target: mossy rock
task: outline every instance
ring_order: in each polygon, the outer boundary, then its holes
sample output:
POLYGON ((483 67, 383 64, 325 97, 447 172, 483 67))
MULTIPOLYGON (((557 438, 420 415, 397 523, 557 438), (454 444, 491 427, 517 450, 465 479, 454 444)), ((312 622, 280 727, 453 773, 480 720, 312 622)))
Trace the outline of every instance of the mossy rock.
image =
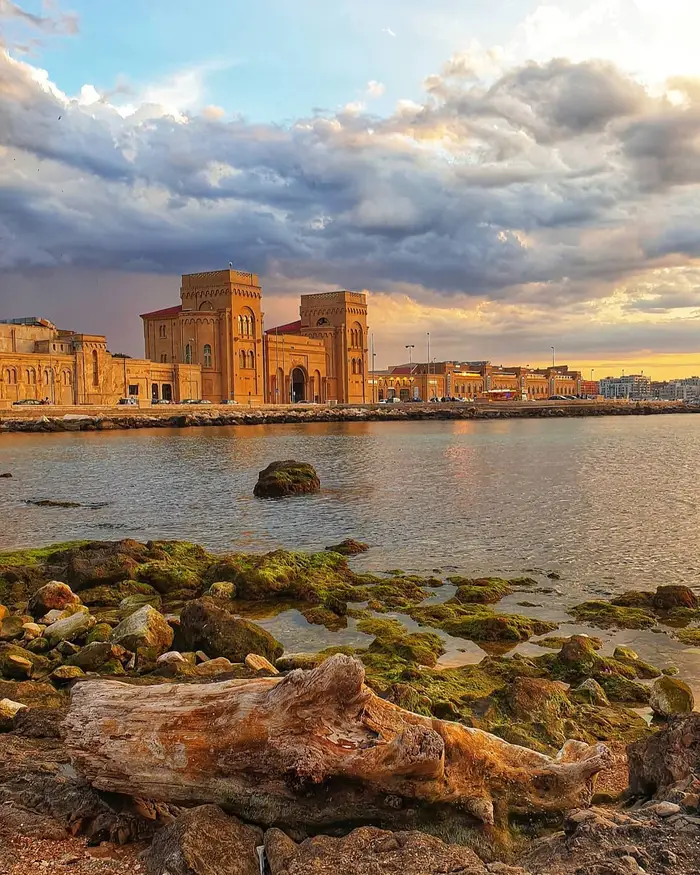
POLYGON ((183 590, 190 592, 196 592, 202 588, 201 576, 195 571, 185 565, 175 561, 166 560, 148 562, 140 566, 137 571, 138 579, 142 582, 150 585, 159 593, 164 595, 183 590))
MULTIPOLYGON (((397 577, 387 581, 383 580, 374 585, 364 588, 364 597, 368 601, 370 609, 381 612, 391 610, 406 611, 410 608, 419 604, 429 597, 429 593, 421 586, 423 580, 410 577, 397 577)), ((358 590, 356 595, 362 599, 363 592, 358 590)))
POLYGON ((675 608, 684 608, 695 611, 699 606, 698 598, 690 588, 684 585, 664 585, 658 587, 653 597, 653 606, 655 610, 662 612, 671 610, 675 608))
POLYGON ((369 545, 351 538, 343 541, 338 544, 326 547, 326 551, 338 553, 345 556, 353 556, 369 551, 369 545))
POLYGON ((688 628, 686 629, 680 629, 675 631, 674 635, 678 640, 687 645, 692 646, 700 647, 700 628, 688 628))
MULTIPOLYGON (((567 642, 571 640, 571 636, 564 637, 560 636, 548 636, 548 637, 532 642, 538 646, 550 649, 560 650, 567 642)), ((587 639, 594 650, 599 650, 602 648, 603 644, 602 640, 596 637, 589 636, 587 639)))
POLYGON ((25 705, 30 708, 62 709, 68 705, 68 696, 65 692, 56 690, 52 685, 44 681, 31 680, 27 681, 0 680, 0 699, 7 698, 25 705))
POLYGON ((0 675, 8 680, 27 680, 27 673, 13 658, 29 662, 31 666, 29 673, 32 677, 45 675, 50 669, 51 663, 46 657, 14 644, 2 644, 0 648, 0 675))
POLYGON ((571 608, 569 612, 577 621, 602 628, 644 629, 653 627, 656 623, 655 617, 643 609, 617 606, 605 601, 592 600, 571 608))
POLYGON ((292 460, 273 462, 260 472, 253 493, 258 498, 280 498, 295 495, 315 493, 320 492, 320 481, 316 472, 311 464, 292 460))
POLYGON ((314 625, 320 625, 332 631, 339 631, 347 628, 348 622, 346 613, 338 614, 326 606, 317 605, 308 607, 301 611, 302 616, 310 623, 314 625))
POLYGON ((648 703, 650 698, 650 691, 648 687, 627 678, 617 675, 598 674, 596 678, 610 700, 616 702, 638 704, 642 705, 648 703))
MULTIPOLYGON (((453 599, 456 603, 465 604, 492 604, 497 602, 514 591, 508 581, 500 578, 480 578, 459 584, 453 599)), ((458 578, 453 578, 447 579, 454 584, 458 578)))
POLYGON ((132 595, 122 600, 119 604, 119 614, 121 618, 126 617, 143 607, 145 605, 149 605, 157 610, 161 610, 162 606, 162 599, 157 593, 152 594, 132 595))
POLYGON ((441 629, 454 636, 481 642, 514 642, 525 641, 536 635, 543 635, 557 628, 558 624, 515 614, 498 614, 484 607, 476 605, 459 605, 451 601, 442 605, 419 607, 410 612, 410 616, 419 623, 441 629))
POLYGON ((148 549, 146 545, 131 539, 126 539, 119 541, 95 541, 53 552, 47 559, 47 566, 57 571, 57 579, 61 579, 68 583, 76 593, 100 584, 111 584, 133 579, 138 566, 148 559, 148 549))
POLYGON ((235 663, 243 662, 249 653, 259 654, 272 662, 283 653, 283 647, 269 632, 248 620, 237 618, 227 610, 225 604, 210 597, 204 597, 187 604, 182 610, 175 648, 179 650, 202 650, 209 658, 224 657, 235 663))
POLYGON ((344 601, 362 601, 367 596, 357 585, 358 579, 349 568, 346 557, 330 552, 308 554, 294 551, 278 550, 264 555, 232 554, 214 562, 207 572, 207 581, 226 581, 235 584, 238 599, 255 601, 284 598, 310 604, 325 604, 331 597, 344 601))
POLYGON ((663 676, 655 681, 651 688, 650 705, 656 715, 667 718, 692 712, 694 708, 694 697, 691 688, 683 681, 674 677, 663 676))
POLYGON ((653 665, 645 661, 640 659, 637 653, 629 648, 619 646, 614 649, 613 658, 617 661, 627 665, 634 669, 637 677, 641 679, 653 679, 658 677, 663 673, 660 669, 653 665))
POLYGON ((654 592, 646 591, 639 591, 633 590, 631 591, 626 591, 611 600, 611 604, 615 606, 631 608, 636 608, 648 610, 652 609, 653 605, 654 592))
POLYGON ((110 639, 113 627, 106 623, 97 623, 88 634, 86 641, 87 645, 98 642, 106 642, 110 639))
POLYGON ((133 580, 128 580, 113 584, 104 584, 81 591, 81 599, 84 604, 93 607, 117 607, 126 598, 137 595, 147 596, 158 595, 153 587, 146 583, 133 580))
POLYGON ((357 626, 358 630, 367 634, 374 635, 375 639, 367 650, 367 654, 378 654, 396 658, 414 664, 431 667, 436 665, 438 659, 444 652, 444 646, 440 637, 433 633, 411 633, 398 621, 394 619, 386 619, 373 618, 360 621, 357 626))

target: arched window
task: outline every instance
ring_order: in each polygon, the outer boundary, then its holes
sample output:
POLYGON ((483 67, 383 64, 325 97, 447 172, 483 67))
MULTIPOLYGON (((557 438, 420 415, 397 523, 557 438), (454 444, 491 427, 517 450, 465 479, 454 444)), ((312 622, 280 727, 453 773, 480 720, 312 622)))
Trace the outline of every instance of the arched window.
POLYGON ((54 374, 52 370, 46 369, 44 372, 44 381, 46 385, 51 385, 54 381, 54 374))
POLYGON ((357 373, 361 375, 363 372, 363 363, 362 359, 358 359, 357 362, 357 373))
POLYGON ((62 374, 63 381, 63 385, 66 386, 70 386, 71 384, 71 375, 70 371, 66 370, 64 370, 62 374))
POLYGON ((357 373, 356 362, 357 361, 353 358, 351 363, 352 373, 354 375, 357 373))
POLYGON ((166 328, 165 324, 161 324, 159 328, 159 334, 161 338, 167 337, 166 336, 166 328))
POLYGON ((192 364, 193 357, 192 346, 188 343, 185 348, 185 364, 192 364))
POLYGON ((255 365, 255 353, 251 350, 248 354, 249 367, 254 369, 255 365))
POLYGON ((212 368, 212 350, 211 345, 205 344, 203 348, 203 352, 204 368, 212 368))
POLYGON ((163 353, 161 353, 160 358, 161 363, 167 363, 167 354, 163 353))
POLYGON ((237 318, 238 328, 238 332, 239 336, 243 335, 243 318, 240 314, 237 318))
POLYGON ((99 368, 98 355, 97 350, 92 350, 92 370, 93 386, 98 387, 100 382, 99 377, 99 368))
POLYGON ((328 319, 324 317, 323 317, 319 319, 318 320, 316 324, 318 326, 323 326, 328 325, 330 324, 328 319))
POLYGON ((244 350, 239 351, 239 363, 241 368, 245 368, 246 366, 246 354, 244 350))

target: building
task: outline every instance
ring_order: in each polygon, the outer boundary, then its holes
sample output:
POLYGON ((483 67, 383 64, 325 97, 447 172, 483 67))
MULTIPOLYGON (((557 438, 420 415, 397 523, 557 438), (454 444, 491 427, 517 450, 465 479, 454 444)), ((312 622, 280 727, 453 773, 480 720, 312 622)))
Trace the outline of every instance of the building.
POLYGON ((650 378, 639 373, 639 375, 628 375, 620 377, 607 377, 600 380, 599 385, 600 395, 609 400, 621 400, 636 401, 647 400, 652 397, 650 378))
POLYGON ((300 320, 265 331, 263 326, 262 291, 257 275, 230 269, 182 276, 180 305, 143 314, 146 355, 152 362, 196 364, 201 370, 201 396, 196 396, 216 403, 226 400, 252 404, 309 401, 347 403, 362 403, 366 397, 367 347, 367 299, 365 294, 346 291, 301 296, 300 320))
POLYGON ((695 376, 691 377, 660 382, 651 382, 651 398, 656 400, 683 401, 696 401, 700 400, 700 377, 695 376))
POLYGON ((569 370, 565 365, 542 369, 532 369, 527 367, 494 365, 489 361, 463 362, 445 361, 447 362, 413 363, 398 365, 383 371, 370 373, 370 399, 383 400, 394 396, 406 401, 410 399, 429 400, 433 398, 452 397, 468 400, 495 398, 510 398, 520 400, 545 400, 552 395, 576 396, 581 394, 581 373, 569 370))
POLYGON ((47 320, 31 317, 0 323, 0 405, 6 407, 23 399, 48 400, 51 404, 110 406, 125 397, 145 403, 157 400, 205 399, 215 403, 227 400, 253 404, 303 401, 362 403, 367 398, 367 295, 346 291, 301 296, 300 321, 264 332, 261 287, 256 275, 230 269, 182 276, 179 305, 142 314, 146 359, 136 359, 108 352, 106 336, 81 334, 58 328, 47 320))
POLYGON ((592 380, 581 380, 580 387, 580 393, 583 397, 590 398, 596 398, 600 393, 599 381, 590 379, 592 380))
POLYGON ((152 362, 113 354, 108 351, 105 336, 84 334, 59 329, 47 320, 29 317, 0 322, 0 404, 7 406, 21 400, 32 399, 59 405, 115 405, 121 397, 148 398, 157 392, 160 397, 185 398, 190 386, 196 386, 199 379, 198 369, 182 365, 159 365, 152 362))
POLYGON ((367 379, 367 299, 364 293, 342 291, 301 296, 300 320, 265 331, 266 397, 268 403, 292 403, 305 400, 319 402, 333 401, 355 404, 371 400, 367 379))

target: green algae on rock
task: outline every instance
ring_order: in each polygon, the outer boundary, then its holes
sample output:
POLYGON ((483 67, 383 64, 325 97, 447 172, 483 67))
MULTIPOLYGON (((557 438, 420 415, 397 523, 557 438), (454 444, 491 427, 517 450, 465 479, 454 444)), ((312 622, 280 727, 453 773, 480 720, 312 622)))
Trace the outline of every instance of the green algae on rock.
POLYGON ((650 705, 655 714, 664 718, 669 718, 677 715, 691 713, 694 708, 694 697, 691 689, 684 681, 673 677, 663 676, 654 682, 651 689, 650 705))
POLYGON ((434 633, 425 632, 411 633, 397 620, 380 618, 370 618, 359 621, 357 627, 359 631, 376 636, 374 640, 365 653, 370 657, 374 654, 390 655, 405 661, 423 666, 435 666, 439 657, 444 653, 444 646, 441 638, 434 633))
POLYGON ((480 605, 461 605, 451 601, 439 605, 415 607, 408 614, 419 624, 441 629, 451 635, 479 642, 514 642, 525 641, 534 636, 545 634, 556 629, 558 624, 516 614, 500 614, 480 605))
POLYGON ((351 538, 344 540, 338 544, 326 547, 326 552, 334 552, 346 556, 353 556, 369 551, 369 545, 351 538))
POLYGON ((314 467, 309 463, 288 460, 273 462, 260 472, 252 494, 259 498, 278 498, 295 495, 315 493, 320 492, 320 481, 314 467))
POLYGON ((617 606, 603 600, 591 600, 578 605, 568 611, 577 621, 602 628, 644 629, 653 627, 656 623, 655 617, 647 611, 639 608, 617 606))
POLYGON ((283 653, 283 648, 270 633, 250 621, 236 617, 227 609, 225 604, 210 597, 203 597, 186 605, 181 614, 178 635, 178 644, 185 650, 202 650, 210 657, 225 657, 234 662, 243 662, 248 653, 255 653, 265 657, 272 662, 283 653))
POLYGON ((675 631, 674 635, 678 640, 687 645, 700 647, 700 628, 692 627, 694 628, 680 629, 675 631))
POLYGON ((449 582, 458 586, 453 598, 455 602, 462 604, 494 604, 513 592, 510 582, 501 578, 483 578, 469 579, 457 577, 449 577, 449 582))

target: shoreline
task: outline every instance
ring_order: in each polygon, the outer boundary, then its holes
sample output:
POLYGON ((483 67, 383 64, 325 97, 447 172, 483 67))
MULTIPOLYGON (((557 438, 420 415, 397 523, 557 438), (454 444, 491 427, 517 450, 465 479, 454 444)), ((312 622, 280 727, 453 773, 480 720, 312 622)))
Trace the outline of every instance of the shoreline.
POLYGON ((42 408, 18 411, 0 410, 0 433, 49 433, 73 431, 99 431, 153 428, 186 428, 197 427, 348 422, 388 422, 517 419, 605 416, 629 416, 700 413, 700 407, 692 407, 682 402, 620 402, 577 401, 573 402, 499 402, 467 404, 432 404, 404 403, 400 405, 327 406, 309 405, 252 408, 209 405, 196 408, 177 406, 177 411, 145 408, 130 413, 118 408, 62 408, 49 412, 42 408))

